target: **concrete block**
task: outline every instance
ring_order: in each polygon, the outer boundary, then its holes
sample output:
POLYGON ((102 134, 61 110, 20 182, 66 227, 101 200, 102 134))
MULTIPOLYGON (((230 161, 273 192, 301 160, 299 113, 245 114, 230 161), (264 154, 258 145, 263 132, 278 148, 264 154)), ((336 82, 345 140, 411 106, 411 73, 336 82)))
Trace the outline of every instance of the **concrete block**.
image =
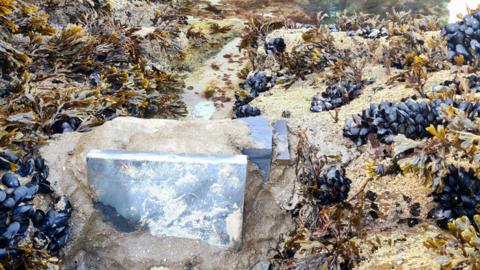
POLYGON ((278 164, 282 164, 286 165, 289 164, 290 160, 290 156, 288 136, 288 130, 287 121, 285 120, 278 120, 273 124, 274 134, 274 140, 276 148, 275 147, 276 152, 276 156, 275 158, 278 164))
POLYGON ((272 150, 273 130, 269 123, 268 119, 265 117, 249 117, 247 118, 241 118, 241 121, 244 121, 247 125, 250 131, 250 138, 255 142, 255 146, 243 149, 242 153, 248 156, 249 160, 257 165, 261 170, 263 175, 264 181, 269 181, 270 170, 272 159, 272 150))
POLYGON ((88 178, 89 182, 96 194, 96 199, 101 203, 112 207, 123 217, 140 226, 146 226, 153 235, 164 236, 170 236, 201 240, 213 245, 228 248, 238 248, 241 241, 244 195, 247 173, 247 157, 243 155, 174 154, 151 152, 140 152, 116 150, 94 150, 89 152, 87 156, 88 178))

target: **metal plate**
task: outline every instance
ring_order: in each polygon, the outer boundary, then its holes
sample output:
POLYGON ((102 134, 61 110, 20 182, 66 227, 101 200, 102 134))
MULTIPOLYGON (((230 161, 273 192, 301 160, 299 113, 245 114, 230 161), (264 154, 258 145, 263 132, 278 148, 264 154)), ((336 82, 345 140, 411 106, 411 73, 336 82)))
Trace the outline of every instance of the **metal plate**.
POLYGON ((243 213, 244 193, 247 174, 247 157, 243 155, 233 155, 225 156, 194 154, 178 154, 143 152, 132 152, 113 150, 96 150, 88 153, 87 158, 89 182, 96 194, 96 200, 100 203, 114 208, 117 213, 131 222, 147 228, 154 235, 161 235, 203 240, 213 245, 232 248, 237 248, 241 240, 243 213))

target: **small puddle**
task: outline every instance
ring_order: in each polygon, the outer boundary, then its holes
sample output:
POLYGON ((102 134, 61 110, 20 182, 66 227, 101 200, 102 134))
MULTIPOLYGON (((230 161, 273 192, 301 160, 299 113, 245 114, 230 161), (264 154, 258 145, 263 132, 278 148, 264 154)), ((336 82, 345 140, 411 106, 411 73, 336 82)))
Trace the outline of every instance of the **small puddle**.
POLYGON ((216 109, 214 103, 210 101, 201 101, 196 104, 192 109, 191 114, 192 118, 199 119, 210 119, 213 114, 215 113, 216 109))

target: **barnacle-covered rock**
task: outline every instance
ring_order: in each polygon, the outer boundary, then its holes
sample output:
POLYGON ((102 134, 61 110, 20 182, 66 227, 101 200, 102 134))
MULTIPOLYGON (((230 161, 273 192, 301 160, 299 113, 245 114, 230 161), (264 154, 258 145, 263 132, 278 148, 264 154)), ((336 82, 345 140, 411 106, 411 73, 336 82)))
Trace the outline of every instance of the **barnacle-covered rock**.
POLYGON ((402 134, 411 139, 415 139, 429 137, 430 133, 425 129, 431 125, 445 125, 446 121, 443 117, 440 109, 442 105, 449 105, 466 112, 471 119, 480 115, 480 103, 458 102, 449 99, 445 100, 437 99, 430 102, 424 101, 417 101, 412 99, 408 99, 397 103, 385 102, 378 104, 371 104, 370 107, 364 110, 361 115, 356 115, 346 121, 343 134, 354 141, 358 146, 366 143, 369 134, 375 134, 381 141, 386 142, 391 135, 395 135, 402 134))
POLYGON ((346 104, 361 94, 362 84, 360 83, 355 83, 348 81, 343 81, 329 86, 326 91, 313 97, 311 105, 311 112, 319 112, 323 111, 332 110, 346 104))
POLYGON ((443 189, 433 193, 433 200, 439 205, 429 212, 429 217, 437 220, 438 224, 443 227, 446 227, 447 223, 459 217, 464 216, 471 218, 475 215, 480 213, 480 179, 476 176, 472 170, 469 171, 463 168, 457 168, 453 166, 449 166, 449 173, 443 180, 443 189))
POLYGON ((462 59, 470 63, 479 52, 480 54, 480 11, 477 10, 476 12, 468 15, 458 22, 446 25, 442 30, 442 35, 446 37, 448 46, 448 57, 453 60, 458 59, 462 59))

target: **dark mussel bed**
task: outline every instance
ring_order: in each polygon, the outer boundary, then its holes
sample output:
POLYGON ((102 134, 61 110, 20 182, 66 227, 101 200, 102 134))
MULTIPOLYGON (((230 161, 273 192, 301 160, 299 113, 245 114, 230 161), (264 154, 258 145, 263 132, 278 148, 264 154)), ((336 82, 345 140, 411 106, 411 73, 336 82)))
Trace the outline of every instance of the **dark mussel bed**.
POLYGON ((6 156, 12 170, 7 171, 1 176, 0 203, 0 260, 5 261, 5 266, 14 268, 20 267, 19 260, 28 253, 38 254, 36 259, 48 261, 43 252, 56 256, 60 250, 67 242, 70 229, 69 220, 73 210, 68 197, 56 195, 48 179, 49 169, 42 158, 19 159, 13 153, 3 152, 0 156, 6 156), (35 201, 39 199, 50 201, 48 208, 44 209, 36 206, 35 201), (19 181, 19 177, 24 181, 28 181, 23 184, 19 181))

